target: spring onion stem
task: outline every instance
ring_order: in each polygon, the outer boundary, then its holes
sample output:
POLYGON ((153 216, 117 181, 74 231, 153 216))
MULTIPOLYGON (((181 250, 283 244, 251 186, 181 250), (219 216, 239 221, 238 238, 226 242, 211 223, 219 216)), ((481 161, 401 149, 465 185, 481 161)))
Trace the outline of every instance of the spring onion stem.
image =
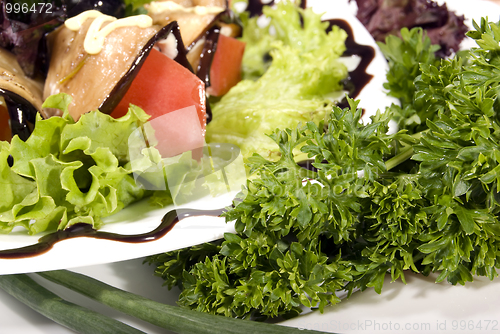
POLYGON ((272 324, 232 318, 195 311, 156 302, 141 296, 119 289, 87 276, 66 270, 37 273, 42 277, 73 290, 112 308, 163 328, 183 334, 198 334, 202 333, 219 334, 239 333, 252 334, 291 334, 298 333, 302 334, 323 333, 316 331, 299 329, 272 324))
POLYGON ((64 300, 55 294, 39 284, 26 274, 18 274, 14 275, 0 275, 0 288, 4 290, 11 295, 34 310, 61 325, 71 329, 79 333, 97 334, 112 333, 135 334, 144 334, 144 332, 127 325, 119 321, 108 317, 96 312, 64 300))

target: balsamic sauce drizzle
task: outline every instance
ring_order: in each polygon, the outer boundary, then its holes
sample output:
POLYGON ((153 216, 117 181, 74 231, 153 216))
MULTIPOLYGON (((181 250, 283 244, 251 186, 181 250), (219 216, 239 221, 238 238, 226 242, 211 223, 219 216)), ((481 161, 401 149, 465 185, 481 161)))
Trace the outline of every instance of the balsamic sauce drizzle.
MULTIPOLYGON (((219 27, 215 26, 208 30, 205 34, 205 38, 206 40, 202 51, 200 55, 200 61, 197 70, 197 77, 205 83, 205 87, 207 88, 211 86, 210 78, 210 74, 211 66, 215 53, 217 47, 220 31, 219 27)), ((210 104, 207 99, 206 105, 207 125, 212 119, 212 114, 210 104)))
POLYGON ((64 230, 60 230, 46 235, 40 238, 36 244, 14 249, 9 249, 0 251, 0 259, 17 259, 38 256, 50 250, 57 242, 78 237, 90 237, 98 239, 103 239, 121 242, 134 243, 140 243, 158 240, 164 236, 180 221, 185 218, 195 216, 220 216, 226 209, 203 210, 187 209, 178 209, 167 212, 161 220, 161 224, 152 231, 140 234, 128 235, 114 233, 95 230, 91 225, 83 223, 76 224, 64 230))
POLYGON ((360 92, 370 81, 374 76, 366 72, 367 68, 375 57, 375 51, 372 46, 358 44, 354 39, 354 34, 351 27, 347 21, 340 19, 332 19, 326 21, 330 23, 326 31, 330 31, 334 25, 339 27, 347 33, 347 38, 345 43, 346 47, 346 50, 342 56, 351 56, 355 55, 361 58, 360 62, 354 70, 349 72, 348 78, 344 82, 344 88, 348 90, 350 98, 356 98, 360 92))

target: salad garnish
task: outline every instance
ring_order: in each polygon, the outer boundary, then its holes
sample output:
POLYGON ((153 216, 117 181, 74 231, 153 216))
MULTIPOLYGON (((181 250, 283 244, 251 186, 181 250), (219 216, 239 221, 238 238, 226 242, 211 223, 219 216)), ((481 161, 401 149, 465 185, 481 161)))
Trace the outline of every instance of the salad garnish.
POLYGON ((75 122, 69 114, 67 109, 72 98, 64 94, 51 96, 44 103, 44 107, 61 109, 65 113, 61 116, 43 119, 38 114, 34 131, 25 142, 15 135, 10 143, 1 141, 0 165, 2 172, 0 176, 4 194, 0 201, 0 230, 4 233, 8 233, 18 226, 23 227, 32 235, 48 230, 63 229, 76 223, 85 222, 97 228, 102 225, 102 218, 117 212, 129 204, 144 197, 147 192, 134 181, 128 158, 128 138, 134 130, 147 121, 148 117, 140 108, 132 107, 124 118, 116 119, 97 111, 83 115, 79 122, 75 122), (9 166, 9 156, 14 162, 9 166))

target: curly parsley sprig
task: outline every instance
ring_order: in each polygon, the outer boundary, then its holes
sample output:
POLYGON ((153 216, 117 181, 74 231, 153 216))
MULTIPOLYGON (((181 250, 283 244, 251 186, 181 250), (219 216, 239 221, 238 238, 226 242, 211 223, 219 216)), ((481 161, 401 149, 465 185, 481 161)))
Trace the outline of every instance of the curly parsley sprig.
MULTIPOLYGON (((301 306, 322 308, 340 301, 333 292, 343 289, 347 283, 355 280, 360 275, 351 261, 342 259, 344 248, 347 255, 357 252, 355 246, 360 219, 369 200, 369 190, 371 183, 387 170, 383 159, 390 154, 395 142, 408 143, 412 139, 403 132, 387 135, 389 116, 378 114, 370 125, 361 124, 360 119, 362 112, 354 101, 349 100, 350 108, 342 109, 335 107, 325 126, 308 123, 295 129, 277 130, 270 136, 280 147, 281 157, 279 161, 269 161, 258 155, 251 156, 248 164, 255 177, 248 180, 246 188, 231 210, 225 213, 226 220, 235 222, 237 235, 227 234, 220 247, 210 256, 191 266, 177 256, 162 255, 153 261, 162 261, 163 275, 169 279, 170 285, 180 283, 183 289, 180 299, 181 304, 202 311, 236 317, 247 317, 253 315, 275 316, 297 314, 301 306), (298 147, 313 160, 314 171, 303 169, 294 160, 294 152, 298 147), (182 282, 173 278, 172 274, 179 264, 187 265, 182 275, 182 282)), ((198 253, 209 245, 196 247, 198 253)))
POLYGON ((383 113, 378 113, 367 126, 359 122, 361 112, 353 100, 345 110, 335 107, 325 124, 308 123, 293 129, 277 130, 269 136, 279 145, 281 157, 279 161, 269 161, 258 155, 251 156, 248 164, 253 175, 238 199, 225 214, 227 221, 235 221, 237 234, 227 234, 219 244, 195 246, 195 257, 183 250, 149 258, 157 266, 157 274, 167 278, 168 286, 181 285, 180 305, 201 311, 235 317, 265 316, 270 317, 295 315, 305 306, 320 309, 339 302, 336 293, 344 289, 350 292, 371 287, 380 292, 386 275, 405 281, 405 271, 410 270, 427 275, 435 272, 437 282, 446 280, 452 284, 464 284, 477 276, 496 277, 500 258, 500 101, 500 25, 483 20, 469 36, 477 41, 478 47, 449 59, 437 61, 430 54, 422 59, 419 52, 426 43, 421 32, 414 30, 402 33, 402 43, 388 41, 393 47, 382 49, 396 55, 391 58, 387 87, 399 92, 402 107, 392 106, 383 113), (306 170, 295 162, 297 149, 312 160, 313 170, 306 170), (387 134, 388 120, 399 116, 400 132, 387 134), (404 85, 412 88, 405 93, 404 85))

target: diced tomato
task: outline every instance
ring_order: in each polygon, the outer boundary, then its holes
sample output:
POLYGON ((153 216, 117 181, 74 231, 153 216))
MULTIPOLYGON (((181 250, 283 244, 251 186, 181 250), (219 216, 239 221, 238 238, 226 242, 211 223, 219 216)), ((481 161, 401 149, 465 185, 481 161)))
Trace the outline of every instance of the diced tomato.
MULTIPOLYGON (((115 118, 125 115, 131 103, 142 108, 147 114, 151 115, 150 123, 154 130, 160 153, 165 157, 176 155, 186 151, 195 149, 204 145, 204 136, 206 124, 206 99, 204 82, 184 67, 155 49, 149 54, 127 92, 111 114, 115 118), (193 116, 197 116, 198 124, 193 123, 193 116)), ((241 80, 241 65, 245 44, 231 37, 220 35, 211 68, 211 81, 210 94, 218 96, 223 95, 233 86, 241 80)))
POLYGON ((126 114, 130 103, 142 108, 147 114, 151 115, 149 122, 155 132, 155 136, 158 143, 156 147, 164 157, 170 157, 186 151, 193 150, 203 146, 206 123, 206 105, 205 84, 194 74, 184 67, 155 49, 149 54, 127 92, 110 116, 117 118, 126 114))
POLYGON ((147 139, 150 143, 156 141, 157 143, 155 146, 163 157, 172 157, 187 151, 191 151, 203 147, 205 143, 195 105, 170 112, 156 118, 149 122, 154 132, 150 134, 146 131, 147 139), (151 134, 154 138, 149 137, 151 134))
MULTIPOLYGON (((110 116, 117 118, 126 114, 130 103, 139 106, 148 114, 152 116, 150 120, 170 112, 192 106, 195 106, 203 134, 206 124, 206 104, 205 85, 197 76, 178 63, 155 49, 153 49, 149 54, 127 92, 110 116)), ((168 131, 169 127, 176 127, 176 124, 165 124, 164 131, 168 131)))
POLYGON ((225 94, 235 85, 241 80, 241 64, 246 44, 231 37, 225 36, 221 34, 218 39, 217 48, 212 63, 210 73, 210 87, 208 87, 207 91, 210 95, 217 96, 221 96, 225 94))
POLYGON ((5 141, 10 141, 12 137, 12 134, 9 121, 10 121, 10 117, 8 113, 8 111, 6 107, 2 105, 0 105, 0 140, 5 141))

